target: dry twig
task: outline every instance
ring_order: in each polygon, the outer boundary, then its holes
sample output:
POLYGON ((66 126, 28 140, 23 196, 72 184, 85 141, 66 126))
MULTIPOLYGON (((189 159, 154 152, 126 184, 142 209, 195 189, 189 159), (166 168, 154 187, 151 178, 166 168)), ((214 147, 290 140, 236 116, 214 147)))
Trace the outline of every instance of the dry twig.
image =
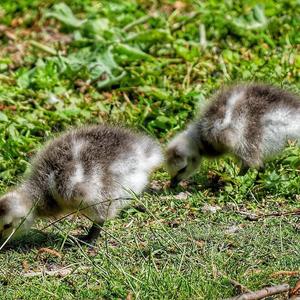
POLYGON ((244 292, 251 293, 252 291, 245 286, 243 285, 237 281, 228 277, 228 276, 224 274, 219 271, 217 273, 221 276, 225 278, 236 288, 238 292, 244 292))
POLYGON ((226 299, 227 300, 255 300, 262 299, 266 297, 282 293, 288 292, 290 288, 291 287, 287 284, 281 284, 283 285, 279 285, 265 288, 254 292, 246 293, 230 298, 226 299))

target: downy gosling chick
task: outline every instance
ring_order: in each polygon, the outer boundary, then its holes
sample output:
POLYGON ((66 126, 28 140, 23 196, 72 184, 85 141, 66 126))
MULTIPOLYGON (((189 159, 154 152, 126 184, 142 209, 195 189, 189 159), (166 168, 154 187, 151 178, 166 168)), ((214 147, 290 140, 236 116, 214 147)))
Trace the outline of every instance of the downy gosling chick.
POLYGON ((167 146, 166 157, 166 165, 171 178, 171 186, 174 186, 183 179, 187 178, 197 170, 202 156, 211 157, 216 157, 225 153, 232 153, 240 160, 242 165, 240 175, 244 175, 249 168, 261 168, 265 160, 273 156, 282 150, 288 140, 300 141, 300 99, 295 95, 279 88, 261 84, 241 84, 225 88, 215 94, 210 102, 196 119, 188 126, 186 130, 178 134, 167 146))
POLYGON ((162 155, 160 147, 153 139, 147 136, 124 128, 104 125, 99 125, 72 130, 51 141, 38 153, 33 161, 31 171, 28 176, 20 186, 4 195, 0 199, 0 240, 9 237, 18 228, 17 232, 21 233, 30 227, 35 219, 39 217, 54 217, 76 211, 89 217, 93 222, 93 226, 83 240, 94 241, 99 235, 101 227, 105 220, 115 217, 119 210, 128 205, 133 195, 141 193, 146 186, 150 173, 162 163, 162 155))

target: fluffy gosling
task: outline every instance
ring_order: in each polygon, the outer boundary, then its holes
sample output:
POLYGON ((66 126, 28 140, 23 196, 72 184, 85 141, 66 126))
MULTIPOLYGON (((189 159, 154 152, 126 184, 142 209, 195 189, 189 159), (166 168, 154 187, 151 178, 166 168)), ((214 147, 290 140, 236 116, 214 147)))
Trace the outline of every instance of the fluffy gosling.
POLYGON ((21 234, 30 227, 35 219, 41 217, 55 217, 76 211, 93 219, 93 224, 88 233, 82 240, 93 242, 99 235, 102 226, 105 220, 115 217, 120 209, 128 205, 133 195, 141 193, 147 184, 149 174, 162 163, 162 154, 159 145, 148 136, 119 127, 100 125, 72 130, 51 141, 38 153, 33 161, 31 171, 29 175, 20 186, 4 195, 0 199, 0 240, 9 237, 18 228, 17 233, 21 234))
POLYGON ((272 157, 282 151, 288 139, 300 141, 300 99, 295 95, 279 88, 263 84, 241 84, 225 88, 215 94, 210 102, 196 119, 188 126, 186 130, 178 134, 167 146, 166 157, 166 165, 171 178, 171 186, 175 186, 180 181, 190 176, 197 170, 202 156, 211 157, 216 157, 225 153, 232 153, 240 160, 242 165, 240 174, 242 175, 250 168, 261 168, 265 160, 272 157))

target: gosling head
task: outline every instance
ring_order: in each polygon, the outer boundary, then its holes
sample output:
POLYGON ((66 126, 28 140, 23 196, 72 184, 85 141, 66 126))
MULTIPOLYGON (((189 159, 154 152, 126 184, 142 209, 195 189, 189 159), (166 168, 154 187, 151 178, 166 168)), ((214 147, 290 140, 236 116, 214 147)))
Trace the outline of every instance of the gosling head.
POLYGON ((16 191, 12 191, 0 197, 0 241, 4 241, 8 238, 14 238, 19 235, 31 226, 33 219, 31 211, 31 207, 27 197, 24 192, 16 191))
POLYGON ((187 132, 183 132, 178 135, 171 141, 167 147, 166 154, 166 166, 167 170, 171 177, 171 187, 175 187, 180 181, 189 177, 196 171, 200 163, 201 158, 200 156, 198 147, 195 141, 191 138, 187 132))

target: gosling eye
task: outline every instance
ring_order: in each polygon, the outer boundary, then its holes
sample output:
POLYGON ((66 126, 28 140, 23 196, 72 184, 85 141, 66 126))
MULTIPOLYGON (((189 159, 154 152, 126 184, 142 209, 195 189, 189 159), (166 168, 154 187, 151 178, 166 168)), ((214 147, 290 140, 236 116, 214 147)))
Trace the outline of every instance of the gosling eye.
POLYGON ((3 227, 4 231, 5 230, 9 229, 12 225, 12 223, 8 223, 10 224, 5 224, 3 227))

